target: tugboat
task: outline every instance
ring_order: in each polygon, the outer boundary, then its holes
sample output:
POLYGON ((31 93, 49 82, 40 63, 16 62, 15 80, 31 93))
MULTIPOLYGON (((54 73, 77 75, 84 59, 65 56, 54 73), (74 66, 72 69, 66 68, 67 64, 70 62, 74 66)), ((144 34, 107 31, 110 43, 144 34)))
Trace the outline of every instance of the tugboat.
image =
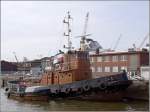
MULTIPOLYGON (((49 97, 50 99, 63 97, 72 98, 86 99, 97 100, 109 101, 112 100, 121 100, 123 97, 123 93, 128 86, 132 84, 133 83, 129 80, 128 80, 126 72, 124 70, 122 73, 98 78, 94 79, 92 79, 92 72, 90 66, 89 52, 87 44, 85 44, 85 41, 89 41, 96 42, 91 39, 87 39, 86 36, 90 35, 83 34, 85 35, 81 36, 80 47, 78 50, 73 50, 72 47, 70 36, 71 31, 70 26, 70 21, 71 17, 69 13, 69 11, 67 17, 63 22, 64 22, 68 27, 67 33, 64 33, 64 36, 67 36, 68 40, 68 46, 64 48, 68 49, 66 53, 62 52, 62 51, 54 56, 52 58, 51 64, 51 68, 50 70, 45 72, 42 76, 41 85, 45 85, 49 86, 49 97)), ((88 18, 88 13, 87 16, 88 18)), ((99 45, 98 48, 100 47, 99 45)))
MULTIPOLYGON (((92 72, 90 66, 89 52, 87 49, 87 45, 85 45, 85 41, 88 40, 84 37, 87 35, 82 36, 81 39, 80 44, 80 48, 76 50, 73 50, 70 37, 71 30, 70 27, 70 21, 71 17, 69 13, 69 11, 67 17, 63 22, 68 25, 68 28, 67 33, 63 33, 68 39, 68 45, 63 47, 67 48, 66 52, 59 51, 61 52, 57 54, 56 55, 51 57, 51 66, 49 70, 45 71, 45 72, 42 76, 40 84, 40 86, 35 86, 27 87, 19 86, 17 92, 9 92, 8 96, 11 97, 16 97, 20 99, 27 100, 32 100, 36 101, 43 100, 45 101, 57 98, 86 99, 91 100, 112 101, 117 101, 122 99, 123 97, 123 93, 129 85, 133 84, 132 83, 129 79, 128 81, 127 75, 125 71, 118 74, 107 76, 99 77, 101 78, 92 79, 92 72), (24 91, 19 91, 19 90, 23 90, 24 91)), ((89 42, 92 39, 88 39, 89 42)))

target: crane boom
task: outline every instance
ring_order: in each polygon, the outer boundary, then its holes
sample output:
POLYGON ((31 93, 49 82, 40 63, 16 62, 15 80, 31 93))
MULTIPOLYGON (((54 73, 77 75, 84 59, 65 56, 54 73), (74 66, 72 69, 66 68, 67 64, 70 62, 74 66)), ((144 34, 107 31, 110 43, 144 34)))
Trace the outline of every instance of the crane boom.
POLYGON ((113 49, 114 51, 116 49, 122 36, 120 33, 120 36, 119 36, 113 49))
POLYGON ((86 15, 84 26, 82 35, 80 36, 76 36, 76 38, 80 38, 85 41, 85 40, 87 36, 91 36, 91 34, 87 34, 87 28, 89 17, 89 11, 86 15))
POLYGON ((141 48, 145 42, 147 38, 148 38, 150 34, 148 33, 144 38, 140 45, 139 44, 139 48, 141 48))
POLYGON ((85 24, 84 23, 83 35, 86 35, 87 27, 89 15, 89 11, 86 15, 85 24))
POLYGON ((18 64, 19 61, 18 60, 15 52, 13 52, 14 55, 17 62, 18 64))

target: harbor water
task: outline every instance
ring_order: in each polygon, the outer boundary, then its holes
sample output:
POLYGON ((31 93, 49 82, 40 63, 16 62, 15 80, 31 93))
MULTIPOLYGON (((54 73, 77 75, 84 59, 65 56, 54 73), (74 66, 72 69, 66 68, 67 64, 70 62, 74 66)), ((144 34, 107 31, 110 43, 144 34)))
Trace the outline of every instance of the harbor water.
POLYGON ((88 101, 70 100, 64 99, 54 100, 47 102, 24 102, 18 101, 11 99, 7 99, 7 97, 4 93, 4 91, 5 90, 1 89, 1 101, 0 108, 1 112, 41 112, 58 111, 148 111, 149 109, 149 102, 147 101, 133 101, 115 102, 108 102, 92 101, 88 101))

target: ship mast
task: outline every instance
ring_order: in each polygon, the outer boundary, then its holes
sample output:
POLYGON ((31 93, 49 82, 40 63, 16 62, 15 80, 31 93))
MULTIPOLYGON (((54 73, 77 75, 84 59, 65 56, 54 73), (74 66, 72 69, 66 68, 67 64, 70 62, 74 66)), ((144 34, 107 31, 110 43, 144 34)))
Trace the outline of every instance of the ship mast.
POLYGON ((66 47, 64 44, 64 48, 68 49, 69 52, 72 48, 71 35, 70 21, 72 19, 70 15, 70 14, 69 10, 67 13, 67 17, 64 18, 63 23, 67 24, 67 33, 64 32, 64 36, 68 37, 67 38, 68 44, 66 47))

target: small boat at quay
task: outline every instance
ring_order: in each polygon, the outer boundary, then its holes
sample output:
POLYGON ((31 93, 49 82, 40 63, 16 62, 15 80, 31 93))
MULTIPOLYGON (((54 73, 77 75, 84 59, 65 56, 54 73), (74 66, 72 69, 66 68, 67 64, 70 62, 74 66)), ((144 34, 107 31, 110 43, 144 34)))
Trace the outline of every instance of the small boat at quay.
POLYGON ((49 92, 49 88, 44 86, 36 86, 28 87, 25 89, 23 85, 19 87, 18 86, 17 91, 10 90, 12 91, 8 93, 7 94, 8 98, 10 98, 23 101, 47 101, 49 100, 48 93, 49 92))
MULTIPOLYGON (((9 98, 12 98, 20 100, 39 101, 47 101, 52 99, 61 98, 68 98, 89 100, 110 101, 115 101, 122 100, 124 96, 124 92, 128 87, 128 86, 132 84, 132 81, 128 80, 127 75, 125 71, 120 72, 119 74, 115 74, 107 76, 103 76, 99 78, 93 79, 92 78, 92 73, 90 65, 89 52, 94 49, 97 50, 100 46, 94 41, 91 39, 85 37, 88 35, 85 35, 81 36, 80 47, 79 49, 73 49, 71 45, 70 36, 70 21, 71 17, 69 11, 68 14, 66 18, 63 22, 67 24, 68 30, 68 32, 64 34, 68 39, 68 45, 63 47, 69 49, 65 52, 60 51, 57 55, 51 57, 51 61, 50 64, 51 66, 49 70, 45 71, 42 75, 42 77, 39 86, 33 86, 27 87, 29 86, 24 85, 20 82, 13 84, 13 82, 9 82, 10 87, 10 91, 7 94, 9 98), (85 43, 87 42, 88 44, 85 43)), ((85 17, 88 17, 88 13, 87 16, 85 17)))

